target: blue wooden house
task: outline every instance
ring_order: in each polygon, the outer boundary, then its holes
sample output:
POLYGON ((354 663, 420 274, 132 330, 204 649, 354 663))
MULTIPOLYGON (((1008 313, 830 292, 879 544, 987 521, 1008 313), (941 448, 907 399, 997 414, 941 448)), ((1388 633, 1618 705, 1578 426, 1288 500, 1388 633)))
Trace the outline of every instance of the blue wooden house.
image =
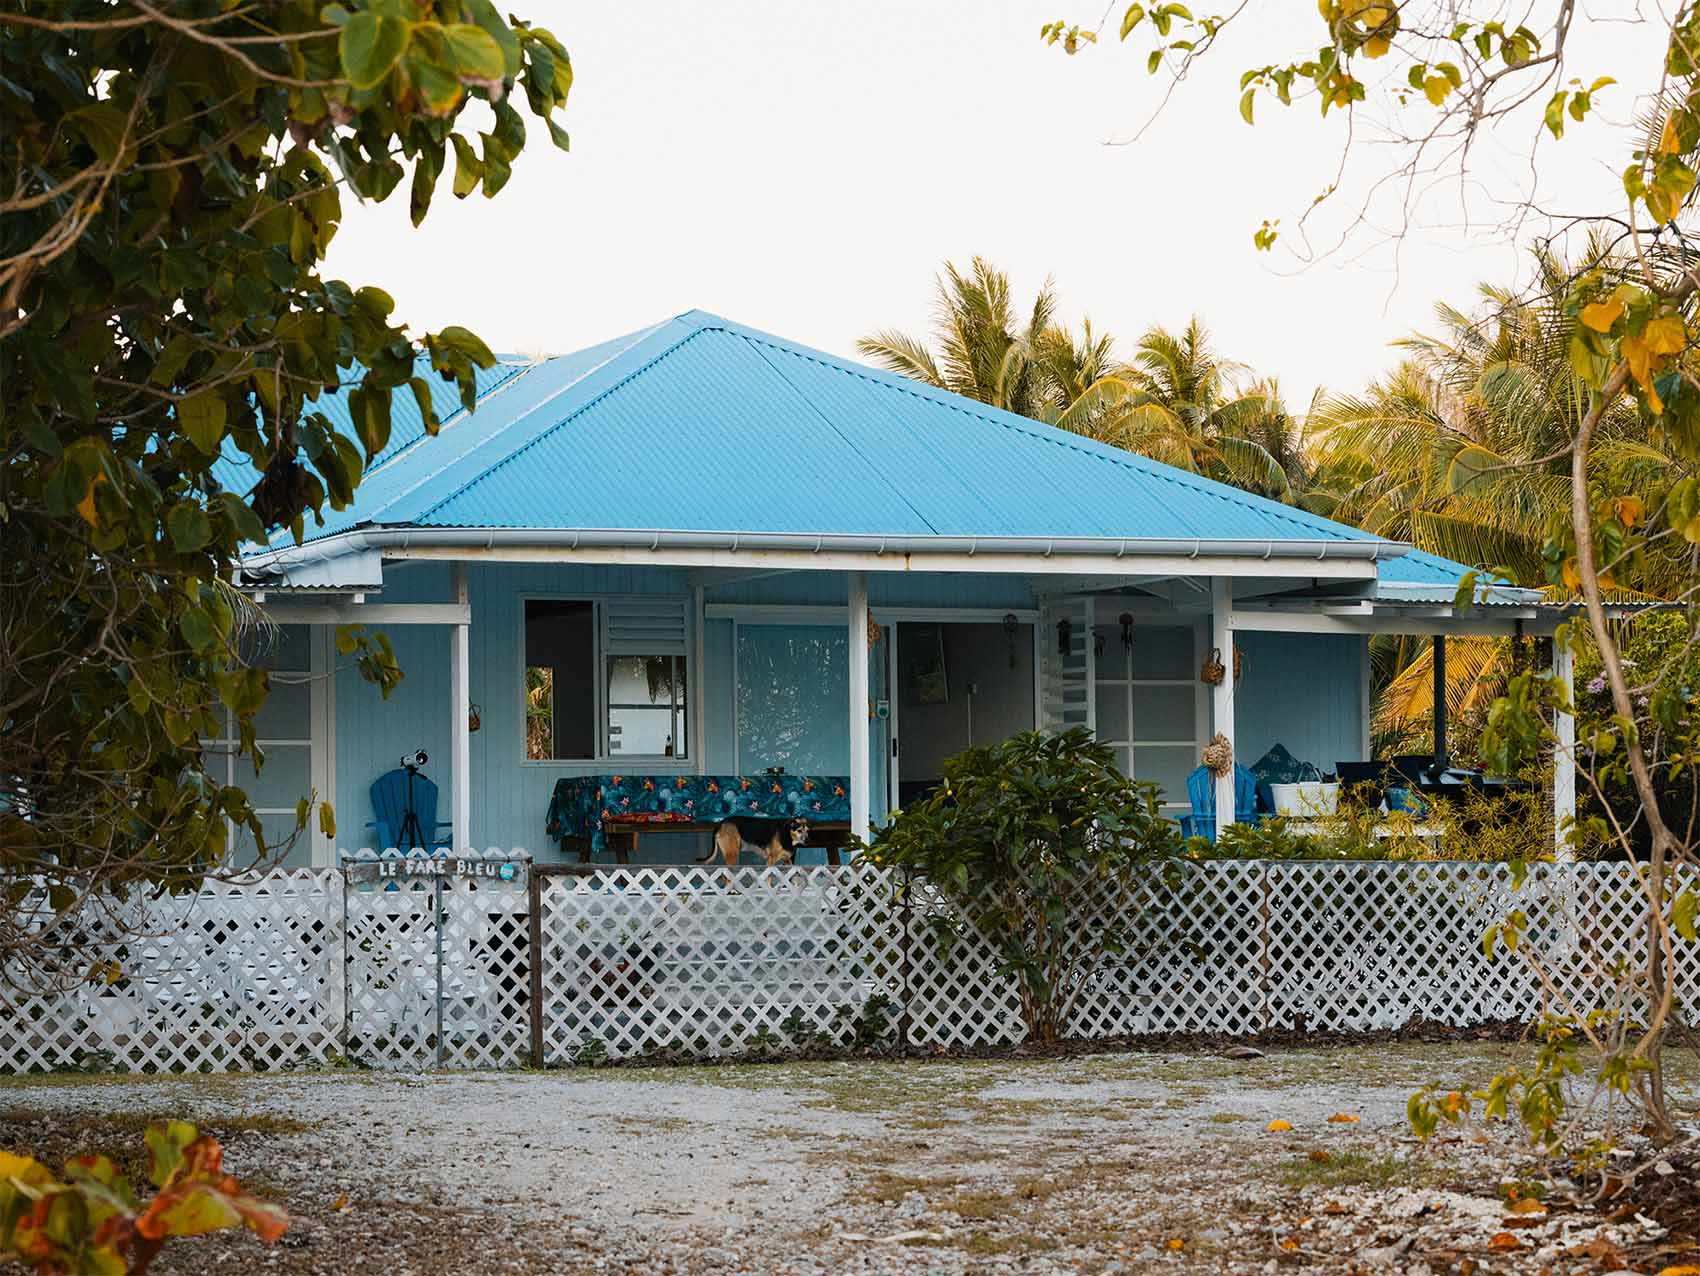
MULTIPOLYGON (((427 439, 410 395, 397 396, 391 442, 369 468, 356 502, 295 544, 286 537, 246 555, 242 580, 283 628, 260 732, 268 763, 249 789, 281 830, 304 794, 335 803, 343 847, 370 844, 371 784, 420 749, 457 845, 525 847, 542 859, 605 841, 604 813, 709 817, 724 809, 797 810, 865 831, 938 777, 944 757, 1028 727, 1090 726, 1132 776, 1156 780, 1175 816, 1190 810, 1186 779, 1217 732, 1247 764, 1276 744, 1322 771, 1369 756, 1370 634, 1550 633, 1564 615, 1531 592, 1492 584, 1466 616, 1452 607, 1466 567, 1008 413, 696 311, 574 354, 537 361, 506 359, 480 375, 476 412, 463 412, 444 386, 441 434, 427 439), (337 661, 333 629, 350 622, 387 631, 407 679, 388 700, 337 661), (1200 667, 1237 650, 1241 672, 1211 686, 1200 667)), ((700 841, 645 838, 641 858, 683 859, 700 841)), ((291 852, 294 863, 334 863, 335 847, 318 835, 291 852)), ((1555 800, 1562 814, 1574 804, 1570 759, 1560 750, 1555 800)), ((1218 782, 1215 820, 1233 819, 1232 775, 1218 782)), ((316 406, 347 419, 342 395, 316 406)))

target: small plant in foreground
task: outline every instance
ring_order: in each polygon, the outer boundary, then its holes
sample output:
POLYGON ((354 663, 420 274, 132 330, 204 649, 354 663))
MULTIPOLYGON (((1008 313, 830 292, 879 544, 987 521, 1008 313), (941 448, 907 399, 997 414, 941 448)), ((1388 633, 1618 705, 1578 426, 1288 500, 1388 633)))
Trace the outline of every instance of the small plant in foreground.
POLYGON ((150 1201, 142 1202, 128 1179, 111 1159, 99 1154, 79 1156, 66 1163, 63 1182, 32 1158, 0 1151, 0 1260, 18 1261, 44 1276, 129 1276, 145 1273, 168 1239, 246 1226, 269 1244, 284 1232, 290 1220, 282 1209, 243 1193, 233 1177, 223 1172, 221 1144, 186 1122, 173 1121, 152 1124, 145 1134, 148 1179, 156 1190, 150 1201))
POLYGON ((1087 921, 1094 902, 1124 881, 1135 864, 1175 859, 1181 851, 1176 827, 1159 813, 1156 785, 1129 779, 1117 769, 1114 751, 1081 727, 1056 735, 1024 731, 997 745, 973 747, 945 761, 942 783, 921 801, 908 804, 858 855, 867 862, 909 870, 926 880, 916 890, 931 940, 947 955, 972 933, 996 951, 999 973, 1016 976, 1024 1022, 1032 1039, 1053 1042, 1065 1031, 1076 999, 1096 968, 1129 949, 1129 925, 1087 921))

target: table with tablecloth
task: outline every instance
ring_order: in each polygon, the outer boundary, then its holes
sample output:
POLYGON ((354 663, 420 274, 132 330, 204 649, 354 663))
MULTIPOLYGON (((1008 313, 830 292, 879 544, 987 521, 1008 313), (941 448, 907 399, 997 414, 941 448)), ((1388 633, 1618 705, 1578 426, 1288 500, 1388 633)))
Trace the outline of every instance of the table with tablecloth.
POLYGON ((549 838, 578 841, 594 854, 606 850, 609 826, 711 825, 733 814, 781 819, 800 815, 812 823, 847 824, 851 814, 848 777, 782 774, 730 775, 621 774, 563 777, 555 784, 545 826, 549 838))

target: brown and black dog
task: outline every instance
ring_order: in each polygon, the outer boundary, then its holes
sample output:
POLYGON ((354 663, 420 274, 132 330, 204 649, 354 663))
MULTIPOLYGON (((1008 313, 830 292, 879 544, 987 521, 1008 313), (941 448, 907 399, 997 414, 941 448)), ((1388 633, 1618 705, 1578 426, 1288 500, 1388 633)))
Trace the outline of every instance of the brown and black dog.
POLYGON ((718 856, 727 866, 737 866, 745 845, 764 855, 769 868, 792 863, 795 849, 808 843, 809 822, 803 817, 780 819, 735 815, 721 820, 715 830, 713 847, 701 862, 711 862, 718 856))

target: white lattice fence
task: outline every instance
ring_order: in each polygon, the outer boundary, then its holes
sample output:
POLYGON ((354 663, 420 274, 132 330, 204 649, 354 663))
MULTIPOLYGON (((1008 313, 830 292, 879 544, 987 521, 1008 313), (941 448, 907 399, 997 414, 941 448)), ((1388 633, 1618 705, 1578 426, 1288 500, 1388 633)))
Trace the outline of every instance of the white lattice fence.
POLYGON ((548 876, 541 881, 544 1060, 547 1064, 597 1054, 623 1058, 664 1050, 711 1057, 759 1045, 794 1045, 821 1036, 840 1042, 853 1038, 856 1019, 876 996, 896 1001, 902 986, 902 929, 889 875, 872 868, 727 869, 681 867, 622 869, 581 876, 548 876))
POLYGON ((337 1051, 342 1022, 341 877, 333 871, 282 871, 249 881, 209 882, 198 892, 128 905, 116 918, 90 915, 77 950, 92 968, 110 962, 117 979, 86 982, 68 991, 37 996, 11 994, 0 1006, 0 1071, 21 1072, 97 1067, 149 1072, 277 1068, 330 1059, 337 1051))
MULTIPOLYGON (((902 1028, 911 1044, 970 1046, 1018 1041, 1024 1033, 1016 984, 972 919, 932 886, 871 867, 762 870, 689 867, 600 871, 539 881, 541 948, 533 953, 528 893, 496 880, 428 877, 346 890, 337 870, 282 872, 132 906, 120 921, 90 919, 89 966, 111 961, 119 976, 64 992, 0 1002, 0 1072, 100 1066, 142 1071, 273 1069, 348 1056, 382 1067, 497 1067, 524 1064, 532 1046, 533 960, 545 1062, 668 1050, 701 1057, 822 1040, 849 1042, 866 1027, 902 1028)), ((1068 932, 1096 958, 1080 966, 1067 1030, 1085 1038, 1171 1032, 1250 1033, 1265 1029, 1357 1030, 1400 1026, 1415 1018, 1461 1025, 1604 1006, 1643 957, 1642 902, 1634 869, 1624 865, 1538 866, 1518 889, 1505 866, 1396 863, 1213 863, 1145 870, 1091 887, 1076 901, 1068 932), (1481 936, 1516 910, 1527 917, 1523 944, 1539 957, 1545 985, 1519 957, 1483 956, 1481 936)), ((1700 1014, 1700 943, 1678 944, 1676 992, 1690 1021, 1700 1014)))
POLYGON ((389 884, 351 885, 346 894, 347 955, 345 972, 348 1006, 343 1048, 348 1057, 370 1066, 391 1068, 520 1066, 530 1052, 529 905, 525 890, 508 883, 426 875, 389 884), (439 1049, 439 969, 441 973, 441 1040, 439 1049))

